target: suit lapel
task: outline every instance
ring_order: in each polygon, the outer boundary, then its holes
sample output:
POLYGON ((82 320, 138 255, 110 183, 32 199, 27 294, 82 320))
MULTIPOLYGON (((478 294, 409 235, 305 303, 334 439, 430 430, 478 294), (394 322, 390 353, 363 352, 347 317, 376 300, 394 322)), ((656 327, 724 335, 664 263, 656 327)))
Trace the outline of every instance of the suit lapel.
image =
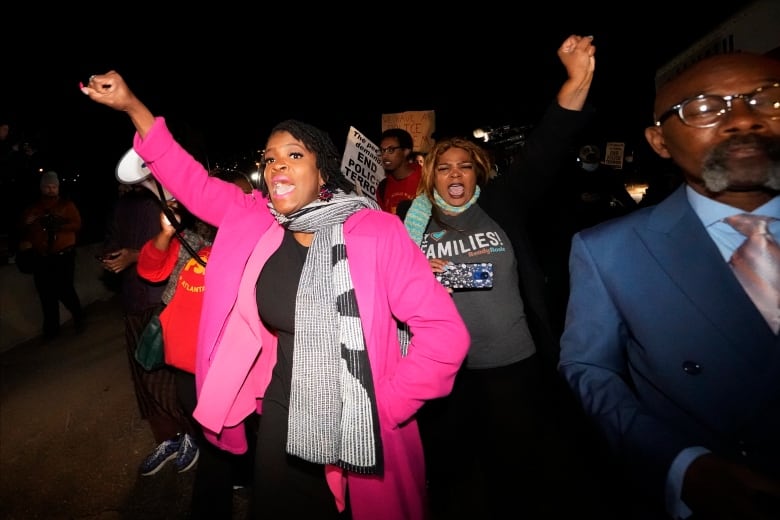
POLYGON ((746 345, 755 346, 778 345, 777 339, 744 291, 688 202, 683 188, 681 188, 659 205, 657 210, 649 218, 647 227, 638 229, 639 236, 649 251, 657 260, 659 265, 677 285, 693 306, 697 307, 738 349, 744 355, 750 357, 750 349, 745 349, 746 345))

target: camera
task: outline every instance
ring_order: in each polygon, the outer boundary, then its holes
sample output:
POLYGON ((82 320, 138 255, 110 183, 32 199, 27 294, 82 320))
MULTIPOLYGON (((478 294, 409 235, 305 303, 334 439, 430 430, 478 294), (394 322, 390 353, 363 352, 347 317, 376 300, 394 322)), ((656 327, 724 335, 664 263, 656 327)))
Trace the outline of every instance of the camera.
POLYGON ((443 272, 439 273, 435 273, 437 280, 445 287, 453 289, 489 289, 493 287, 493 264, 489 262, 483 262, 481 263, 458 263, 448 264, 443 272))
POLYGON ((56 215, 49 213, 47 213, 39 217, 39 223, 43 230, 47 232, 53 233, 59 230, 63 222, 62 218, 56 215))

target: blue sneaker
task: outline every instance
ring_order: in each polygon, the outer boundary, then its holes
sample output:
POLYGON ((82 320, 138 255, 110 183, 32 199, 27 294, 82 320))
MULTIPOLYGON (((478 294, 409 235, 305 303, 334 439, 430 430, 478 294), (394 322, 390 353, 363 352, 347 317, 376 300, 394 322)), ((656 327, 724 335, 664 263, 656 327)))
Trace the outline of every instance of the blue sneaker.
POLYGON ((143 462, 140 467, 140 474, 143 476, 148 476, 156 473, 169 461, 177 456, 181 443, 181 436, 167 440, 159 444, 155 449, 143 462))
POLYGON ((174 463, 177 468, 179 473, 185 472, 193 467, 199 458, 199 449, 193 438, 189 434, 184 434, 181 439, 180 445, 174 463))

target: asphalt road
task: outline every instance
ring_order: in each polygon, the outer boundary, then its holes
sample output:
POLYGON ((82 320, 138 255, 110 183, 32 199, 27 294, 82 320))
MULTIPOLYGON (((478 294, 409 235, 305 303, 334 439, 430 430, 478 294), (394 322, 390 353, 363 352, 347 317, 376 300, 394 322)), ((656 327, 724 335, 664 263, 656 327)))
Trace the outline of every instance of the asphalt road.
MULTIPOLYGON (((148 477, 138 476, 138 465, 155 446, 150 430, 139 414, 129 374, 121 312, 117 298, 87 306, 87 331, 76 335, 71 323, 64 324, 59 338, 47 343, 37 337, 0 354, 0 518, 7 520, 45 520, 187 519, 194 469, 180 475, 170 463, 156 474, 148 477)), ((247 502, 237 492, 234 518, 241 518, 247 502)))
MULTIPOLYGON (((87 305, 87 330, 77 336, 71 322, 64 323, 59 338, 48 342, 35 337, 0 353, 0 520, 176 520, 188 518, 194 469, 179 475, 171 463, 155 474, 147 477, 138 476, 138 466, 155 445, 150 429, 140 417, 129 372, 121 309, 116 295, 87 305)), ((572 514, 563 518, 597 517, 601 520, 625 519, 629 516, 608 514, 617 496, 610 485, 603 488, 598 478, 604 463, 586 447, 583 467, 576 463, 559 475, 563 487, 554 504, 572 508, 572 514), (600 511, 596 516, 585 512, 600 511)), ((246 490, 235 493, 233 520, 246 519, 248 504, 246 490)), ((556 452, 549 451, 542 443, 539 448, 546 452, 552 468, 569 467, 556 463, 556 452)))

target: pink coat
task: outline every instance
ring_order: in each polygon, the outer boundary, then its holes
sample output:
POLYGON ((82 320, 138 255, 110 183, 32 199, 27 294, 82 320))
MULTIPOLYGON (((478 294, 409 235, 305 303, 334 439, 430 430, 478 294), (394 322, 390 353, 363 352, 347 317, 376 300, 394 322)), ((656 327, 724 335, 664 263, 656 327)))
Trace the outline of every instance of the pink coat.
MULTIPOLYGON (((421 442, 414 415, 426 400, 448 395, 470 344, 469 334, 449 294, 433 277, 429 264, 396 215, 376 210, 361 210, 344 223, 346 248, 375 386, 385 464, 383 477, 353 474, 326 465, 326 475, 338 506, 343 509, 346 488, 349 484, 352 515, 356 519, 420 519, 426 517, 425 471, 421 442), (394 316, 409 324, 413 338, 406 357, 401 357, 394 316)), ((175 141, 160 116, 143 141, 136 133, 133 146, 162 184, 194 214, 219 228, 206 271, 204 300, 198 341, 196 375, 198 402, 194 415, 214 445, 238 454, 247 450, 242 421, 253 412, 258 412, 276 360, 277 339, 260 322, 255 296, 255 284, 265 262, 281 243, 284 230, 269 213, 266 200, 258 190, 246 195, 238 186, 208 176, 208 172, 175 141)))

